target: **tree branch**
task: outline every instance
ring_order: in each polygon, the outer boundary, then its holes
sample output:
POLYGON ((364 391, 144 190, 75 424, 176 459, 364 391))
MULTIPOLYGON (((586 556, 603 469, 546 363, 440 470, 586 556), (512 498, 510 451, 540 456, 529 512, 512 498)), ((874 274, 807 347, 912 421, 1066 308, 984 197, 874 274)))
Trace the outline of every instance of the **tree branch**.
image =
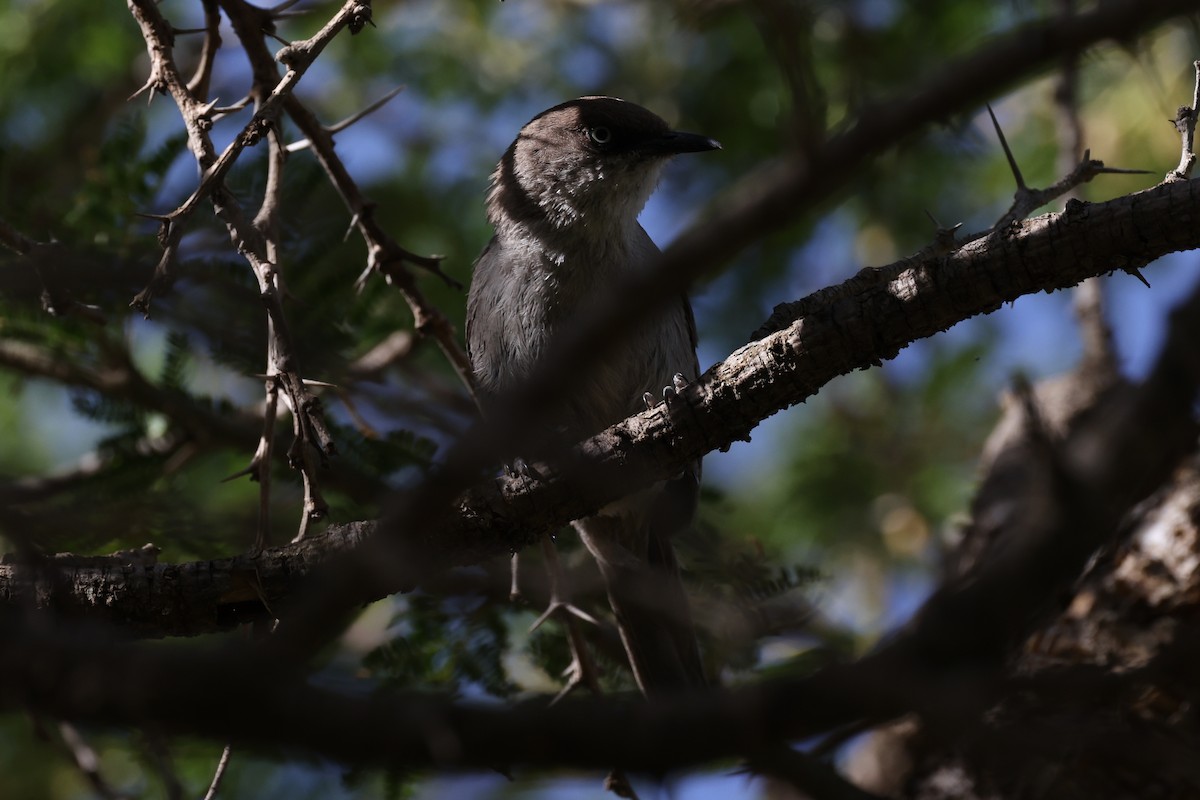
MULTIPOLYGON (((651 701, 583 698, 551 706, 538 700, 507 707, 456 702, 446 697, 380 692, 369 696, 336 692, 312 685, 303 675, 281 670, 268 641, 206 650, 123 645, 75 629, 65 630, 14 614, 0 615, 0 707, 20 707, 82 722, 150 726, 168 733, 178 731, 254 745, 294 745, 351 763, 462 768, 517 764, 598 767, 620 762, 632 770, 664 771, 733 756, 759 758, 783 741, 811 736, 857 720, 885 720, 916 710, 941 736, 952 736, 1010 689, 1000 678, 1006 652, 1036 624, 1062 586, 1079 574, 1094 548, 1114 536, 1123 514, 1169 475, 1180 455, 1193 446, 1198 428, 1191 412, 1200 380, 1200 358, 1193 344, 1200 335, 1200 290, 1172 314, 1167 343, 1142 386, 1106 394, 1054 452, 1054 481, 1029 483, 1010 500, 1038 511, 1012 515, 1005 537, 1013 544, 974 575, 941 588, 924 606, 908 629, 871 655, 800 678, 782 678, 731 689, 668 695, 651 701)), ((243 577, 248 592, 261 589, 261 573, 243 577)))
MULTIPOLYGON (((1088 277, 1143 264, 1169 252, 1200 247, 1200 228, 1184 222, 1200 214, 1200 193, 1192 182, 1177 182, 1099 204, 1071 203, 1066 211, 1017 223, 1005 234, 978 239, 953 252, 864 270, 840 285, 825 289, 794 303, 781 305, 757 334, 762 337, 737 351, 683 391, 683 413, 668 418, 662 407, 635 416, 578 445, 571 462, 536 467, 548 480, 505 479, 475 488, 460 498, 455 512, 426 536, 403 533, 403 557, 375 564, 369 545, 353 556, 362 574, 354 601, 362 602, 406 588, 446 567, 474 563, 528 546, 544 531, 587 515, 614 499, 669 476, 696 457, 746 437, 763 418, 809 397, 833 377, 889 359, 911 342, 1030 293, 1069 287, 1088 277)), ((249 557, 180 565, 162 565, 129 575, 130 587, 104 576, 77 574, 87 585, 111 587, 106 609, 98 595, 79 591, 73 602, 148 635, 204 632, 262 613, 262 602, 281 607, 316 566, 359 547, 371 527, 367 522, 331 527, 327 534, 298 545, 264 551, 259 561, 249 557), (205 576, 202 588, 185 577, 192 573, 205 576), (135 590, 140 597, 117 596, 135 590), (245 581, 254 574, 253 591, 245 581), (179 594, 181 580, 190 590, 179 594)), ((28 574, 0 567, 0 597, 7 602, 29 595, 28 574)))

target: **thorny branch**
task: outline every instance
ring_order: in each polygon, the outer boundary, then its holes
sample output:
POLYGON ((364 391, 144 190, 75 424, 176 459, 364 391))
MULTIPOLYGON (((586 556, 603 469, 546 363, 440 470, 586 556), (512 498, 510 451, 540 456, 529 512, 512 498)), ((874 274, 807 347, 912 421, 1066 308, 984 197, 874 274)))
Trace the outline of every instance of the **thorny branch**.
POLYGON ((945 69, 917 91, 870 108, 843 134, 828 141, 818 151, 784 159, 747 178, 748 185, 735 189, 710 217, 683 234, 665 251, 657 268, 613 286, 604 298, 550 349, 538 370, 510 401, 505 414, 486 427, 477 427, 446 452, 441 467, 413 491, 398 499, 383 523, 383 537, 353 559, 360 563, 329 571, 328 581, 296 610, 295 624, 282 628, 274 643, 297 659, 305 659, 337 632, 342 612, 363 589, 391 579, 411 568, 390 541, 399 530, 420 539, 432 536, 455 498, 488 464, 513 455, 518 442, 566 392, 563 376, 618 346, 630 320, 640 319, 683 289, 690 280, 821 201, 885 146, 911 133, 932 118, 939 118, 1015 79, 1013 63, 1028 72, 1059 56, 1064 49, 1080 48, 1104 38, 1128 35, 1162 18, 1191 8, 1184 0, 1168 0, 1148 13, 1144 5, 1132 2, 1108 5, 1064 23, 1059 20, 1026 26, 945 69))
POLYGON ((1175 117, 1172 121, 1181 138, 1181 158, 1178 166, 1165 176, 1164 181, 1187 180, 1190 176, 1196 160, 1196 155, 1194 151, 1194 140, 1198 114, 1200 114, 1200 60, 1193 62, 1196 72, 1196 79, 1192 106, 1180 106, 1175 117))
POLYGON ((350 210, 368 245, 368 263, 399 286, 413 310, 417 330, 433 336, 470 390, 470 368, 446 317, 426 301, 404 263, 413 262, 441 274, 436 259, 421 258, 400 247, 371 218, 371 206, 363 197, 333 149, 333 130, 324 128, 294 96, 293 89, 326 44, 344 26, 356 31, 369 21, 370 9, 367 3, 348 2, 312 39, 287 45, 273 58, 264 45, 263 34, 273 31, 276 11, 257 8, 239 0, 207 0, 205 4, 205 42, 195 77, 184 87, 171 56, 170 38, 160 34, 166 22, 144 3, 130 3, 147 17, 142 28, 152 55, 152 74, 145 87, 169 93, 175 98, 189 130, 189 141, 203 170, 200 184, 183 204, 169 214, 160 215, 163 252, 152 283, 133 302, 145 311, 157 286, 167 277, 182 238, 183 222, 204 198, 211 196, 237 245, 256 272, 261 296, 268 311, 269 341, 267 411, 263 436, 249 467, 242 474, 252 474, 260 483, 259 546, 263 543, 268 522, 269 480, 266 476, 273 418, 279 392, 293 413, 294 439, 287 453, 290 464, 300 469, 305 495, 299 537, 304 535, 310 521, 322 518, 328 510, 317 483, 317 464, 307 445, 312 443, 323 460, 335 450, 318 402, 303 383, 284 317, 277 269, 280 262, 278 246, 271 236, 279 201, 280 175, 286 150, 276 143, 280 111, 285 108, 301 129, 350 210), (257 107, 251 120, 218 157, 207 134, 215 116, 226 111, 204 101, 219 40, 219 7, 224 9, 254 67, 254 85, 250 94, 257 107), (236 223, 242 218, 235 199, 222 189, 223 180, 244 148, 256 144, 265 133, 272 139, 268 183, 262 207, 251 228, 236 223), (288 68, 280 78, 276 61, 288 68))
POLYGON ((1090 181, 1099 174, 1150 174, 1147 170, 1115 168, 1106 167, 1102 161, 1091 159, 1089 150, 1084 150, 1081 158, 1072 171, 1050 187, 1043 189, 1031 189, 1026 184, 1015 157, 1010 148, 994 112, 989 104, 987 109, 1017 186, 1012 205, 990 231, 1002 232, 1015 222, 1026 218, 1033 210, 1075 190, 1079 186, 1090 181))
MULTIPOLYGON (((334 148, 334 134, 351 122, 346 120, 328 127, 323 125, 309 108, 292 93, 284 99, 284 110, 299 129, 351 214, 351 222, 367 245, 367 269, 359 278, 360 285, 371 273, 377 273, 399 289, 414 316, 414 328, 423 335, 432 337, 446 356, 470 394, 474 395, 473 380, 468 360, 447 317, 427 300, 406 264, 414 264, 433 272, 454 286, 458 283, 439 269, 440 258, 417 256, 399 245, 374 217, 375 204, 364 196, 334 148)), ((278 69, 263 40, 264 12, 240 0, 221 0, 254 71, 256 85, 268 85, 278 78, 278 69)), ((399 93, 398 89, 351 119, 360 119, 399 93)))
MULTIPOLYGON (((183 116, 189 144, 203 172, 199 186, 178 209, 162 217, 164 253, 155 277, 163 273, 179 244, 181 224, 203 198, 211 197, 217 216, 224 221, 239 251, 253 268, 268 315, 269 334, 269 377, 280 382, 285 400, 292 410, 295 437, 288 453, 290 463, 301 471, 305 487, 305 503, 301 523, 302 534, 310 521, 323 517, 328 509, 319 492, 315 464, 308 446, 315 448, 323 461, 336 450, 318 399, 305 388, 285 317, 277 271, 278 249, 264 231, 273 225, 284 152, 275 135, 277 154, 270 159, 276 187, 265 195, 262 210, 253 222, 248 223, 238 201, 223 187, 224 178, 244 148, 253 145, 275 129, 280 109, 313 60, 339 31, 347 27, 356 32, 369 20, 369 5, 348 0, 329 22, 310 39, 286 46, 277 56, 289 69, 267 96, 259 98, 253 118, 218 158, 210 136, 212 104, 195 94, 182 79, 173 58, 173 30, 150 0, 128 0, 131 11, 140 25, 151 59, 151 73, 144 88, 171 95, 183 116)), ((206 52, 215 46, 217 31, 212 4, 206 6, 206 52)), ((206 88, 211 63, 202 59, 195 86, 206 88)), ((145 310, 154 288, 154 282, 134 299, 134 305, 145 310)))
MULTIPOLYGON (((914 338, 932 335, 976 313, 985 313, 1028 293, 1072 286, 1085 278, 1140 263, 1177 250, 1200 247, 1200 230, 1171 222, 1200 212, 1200 192, 1188 182, 1165 184, 1134 195, 1035 218, 1007 237, 981 237, 953 252, 866 270, 844 282, 778 308, 752 341, 682 391, 686 413, 669 420, 660 407, 637 415, 580 444, 570 459, 554 465, 536 465, 545 481, 510 479, 478 486, 457 499, 453 511, 427 529, 409 527, 382 537, 361 526, 332 528, 330 534, 309 542, 302 568, 289 548, 265 551, 268 562, 160 566, 171 587, 190 569, 207 576, 204 601, 192 596, 186 609, 176 607, 176 592, 162 598, 168 606, 147 607, 143 597, 119 591, 98 596, 88 589, 69 602, 105 603, 90 611, 162 632, 176 619, 190 630, 211 630, 231 613, 255 613, 237 589, 239 573, 254 571, 273 605, 289 605, 291 622, 309 613, 332 627, 336 620, 323 617, 335 595, 349 606, 413 586, 451 565, 472 564, 529 546, 546 530, 586 516, 609 502, 674 474, 683 464, 744 437, 762 419, 813 394, 834 377, 893 356, 914 338), (307 574, 314 584, 299 594, 296 580, 307 574)), ((31 589, 0 581, 18 595, 31 589)), ((297 630, 298 647, 313 646, 297 630)))
POLYGON ((341 694, 280 675, 278 662, 244 646, 208 652, 105 645, 4 617, 6 647, 0 654, 1 700, 59 716, 121 724, 147 724, 214 737, 237 731, 238 742, 296 745, 353 763, 453 767, 517 764, 599 766, 620 762, 636 770, 681 767, 736 755, 759 759, 780 741, 810 737, 860 719, 881 721, 915 710, 934 722, 940 736, 951 737, 1011 688, 999 674, 1009 645, 1021 640, 1062 586, 1082 569, 1094 547, 1112 537, 1123 514, 1169 474, 1178 457, 1194 443, 1197 427, 1190 414, 1200 379, 1200 364, 1193 346, 1200 324, 1200 290, 1173 315, 1166 346, 1142 387, 1105 396, 1056 453, 1054 481, 1027 484, 1038 496, 1016 503, 1022 509, 1053 507, 1048 513, 1014 514, 1006 524, 1012 546, 970 578, 944 587, 927 602, 911 627, 880 649, 852 664, 831 666, 805 677, 769 680, 753 685, 640 702, 578 700, 561 706, 528 703, 502 709, 455 702, 443 697, 382 693, 366 698, 341 694))
MULTIPOLYGON (((268 351, 265 380, 265 407, 263 417, 263 433, 250 468, 260 485, 259 514, 254 550, 258 551, 266 546, 270 523, 269 515, 271 454, 279 396, 280 378, 276 364, 280 361, 279 343, 273 319, 268 316, 268 351)), ((267 254, 272 263, 280 264, 279 227, 279 213, 283 198, 283 173, 286 155, 277 130, 271 130, 268 144, 268 175, 262 203, 253 224, 262 234, 267 246, 267 254)), ((304 489, 303 508, 298 536, 305 535, 310 520, 325 516, 328 508, 313 478, 316 468, 309 448, 299 445, 299 456, 304 489)), ((293 443, 302 442, 306 439, 301 428, 303 415, 292 407, 293 443)), ((282 291, 281 275, 277 271, 271 275, 272 289, 277 294, 282 291)), ((289 452, 289 461, 295 463, 295 456, 289 452)))

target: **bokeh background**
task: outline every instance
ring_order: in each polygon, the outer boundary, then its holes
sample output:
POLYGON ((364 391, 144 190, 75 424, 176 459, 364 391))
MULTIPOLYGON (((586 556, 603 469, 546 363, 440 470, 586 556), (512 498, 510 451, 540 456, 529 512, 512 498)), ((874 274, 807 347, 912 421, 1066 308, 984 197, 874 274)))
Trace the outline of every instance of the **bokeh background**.
MULTIPOLYGON (((837 131, 876 99, 894 95, 1020 22, 1061 12, 1062 3, 1036 2, 644 2, 416 0, 375 5, 375 27, 337 38, 303 79, 296 94, 331 125, 402 84, 402 94, 337 137, 338 151, 391 234, 413 252, 443 254, 445 271, 464 283, 489 233, 482 206, 489 172, 520 126, 543 108, 582 94, 607 93, 644 104, 677 126, 720 139, 723 151, 674 161, 641 219, 662 246, 752 167, 820 130, 837 131)), ((815 398, 760 425, 752 440, 707 457, 701 529, 681 546, 699 587, 712 586, 744 603, 771 602, 817 611, 816 617, 721 651, 727 683, 860 653, 909 616, 937 580, 940 552, 953 541, 974 485, 976 459, 1014 374, 1042 377, 1071 368, 1081 353, 1069 292, 1031 297, 910 347, 882 367, 836 379, 815 398)), ((102 367, 127 356, 146 379, 215 414, 238 418, 260 407, 266 326, 250 272, 208 210, 191 220, 172 292, 155 300, 149 320, 127 307, 158 259, 154 222, 137 215, 170 210, 192 191, 198 176, 171 100, 131 96, 147 78, 146 48, 124 4, 78 0, 0 1, 0 216, 30 237, 65 247, 62 269, 78 299, 104 311, 106 326, 41 311, 38 282, 9 254, 0 252, 0 341, 30 344, 66 362, 102 367)), ((0 499, 48 552, 101 553, 154 541, 165 560, 207 559, 241 552, 253 541, 258 487, 246 481, 221 482, 246 465, 256 443, 182 434, 170 413, 0 363, 0 499)), ((348 213, 306 149, 288 160, 283 268, 304 375, 342 387, 324 392, 342 453, 331 467, 331 521, 371 518, 388 489, 413 480, 469 421, 470 403, 436 347, 418 341, 406 356, 362 379, 346 367, 385 338, 411 329, 412 317, 399 294, 376 277, 355 292, 366 249, 348 230, 348 213), (344 464, 371 479, 351 492, 336 484, 344 464)), ((1009 207, 1014 181, 982 107, 899 142, 832 199, 693 287, 703 368, 726 357, 781 303, 915 252, 932 241, 933 222, 984 230, 1009 207)), ((526 633, 540 609, 492 602, 486 596, 418 594, 375 603, 347 633, 315 679, 357 686, 420 685, 487 699, 554 690, 566 648, 555 626, 526 633)), ((1151 186, 1178 162, 1179 142, 1168 120, 1192 97, 1197 31, 1172 23, 1135 42, 1105 44, 1079 59, 1077 111, 1092 157, 1152 174, 1105 176, 1079 190, 1083 199, 1104 199, 1151 186)), ((604 797, 598 776, 445 777, 360 773, 282 752, 235 755, 223 792, 227 797, 604 797)), ((1146 269, 1152 289, 1123 273, 1105 279, 1104 291, 1123 370, 1140 376, 1160 343, 1165 313, 1196 279, 1196 257, 1180 253, 1146 269)), ((1046 186, 1063 174, 1064 131, 1053 69, 992 101, 1028 183, 1046 186)), ((0 797, 89 797, 84 779, 32 720, 11 714, 0 721, 0 797)), ((112 784, 148 797, 162 792, 152 744, 137 732, 87 731, 112 784)), ((729 768, 638 788, 680 798, 767 796, 770 788, 729 768)), ((192 794, 206 785, 221 748, 208 741, 172 741, 173 766, 192 794)), ((227 27, 212 90, 223 106, 246 95, 250 69, 227 27)), ((280 469, 272 495, 276 543, 294 534, 301 497, 296 476, 280 469)), ((339 4, 302 1, 276 31, 286 41, 310 36, 339 4)), ((248 208, 261 196, 265 171, 260 148, 245 152, 229 184, 248 208)), ((420 285, 461 330, 466 293, 424 274, 420 285)), ((180 29, 203 27, 199 0, 163 0, 161 12, 180 29)), ((180 33, 175 56, 186 71, 194 66, 201 37, 180 33)), ((250 117, 249 110, 217 122, 213 136, 222 148, 250 117)), ((565 557, 578 555, 571 537, 561 536, 565 557)), ((627 686, 617 669, 607 670, 613 688, 627 686)))

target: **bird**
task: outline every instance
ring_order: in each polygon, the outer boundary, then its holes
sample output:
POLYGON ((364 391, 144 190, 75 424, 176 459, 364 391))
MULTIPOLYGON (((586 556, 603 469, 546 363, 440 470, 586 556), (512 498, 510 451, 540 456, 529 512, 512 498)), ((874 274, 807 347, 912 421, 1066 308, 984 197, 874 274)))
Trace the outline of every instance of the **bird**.
MULTIPOLYGON (((468 295, 466 333, 468 352, 483 415, 534 373, 551 347, 580 316, 629 276, 653 268, 661 253, 637 219, 657 185, 663 166, 675 155, 721 149, 719 143, 706 136, 672 130, 662 118, 637 104, 608 96, 585 96, 556 105, 538 114, 520 130, 492 173, 485 209, 495 233, 474 265, 468 295)), ((705 686, 706 678, 671 537, 690 525, 697 506, 701 466, 698 460, 672 478, 572 523, 598 565, 635 681, 645 695, 705 686)), ((552 427, 575 442, 645 409, 652 402, 647 393, 697 380, 696 323, 685 293, 627 331, 621 343, 572 378, 572 387, 552 427)))

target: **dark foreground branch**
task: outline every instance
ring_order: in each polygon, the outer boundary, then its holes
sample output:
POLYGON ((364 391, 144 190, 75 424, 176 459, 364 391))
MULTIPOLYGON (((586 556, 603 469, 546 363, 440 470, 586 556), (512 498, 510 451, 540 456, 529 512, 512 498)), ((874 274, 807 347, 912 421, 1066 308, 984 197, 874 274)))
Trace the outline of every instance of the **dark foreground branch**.
POLYGON ((643 699, 585 698, 550 706, 543 700, 506 707, 455 702, 447 697, 392 693, 353 695, 316 687, 269 655, 268 643, 207 649, 118 644, 80 629, 56 630, 49 621, 11 611, 0 618, 0 707, 19 707, 76 721, 138 726, 267 747, 296 746, 350 763, 393 767, 492 768, 516 765, 603 767, 619 762, 628 769, 661 772, 732 757, 760 758, 784 741, 817 735, 858 720, 881 721, 915 711, 947 738, 974 721, 1007 689, 1002 671, 1008 647, 1028 634, 1062 587, 1080 573, 1094 549, 1114 536, 1121 518, 1154 487, 1166 480, 1178 458, 1195 445, 1197 428, 1191 412, 1200 380, 1200 358, 1193 344, 1200 337, 1200 290, 1173 316, 1168 341, 1149 377, 1141 386, 1105 394, 1088 417, 1046 456, 1053 464, 1051 487, 1029 484, 1010 499, 1016 508, 1037 507, 1039 514, 1015 514, 1003 538, 1014 544, 971 579, 944 587, 928 601, 911 626, 878 651, 852 664, 830 666, 808 677, 773 680, 737 688, 643 699))

